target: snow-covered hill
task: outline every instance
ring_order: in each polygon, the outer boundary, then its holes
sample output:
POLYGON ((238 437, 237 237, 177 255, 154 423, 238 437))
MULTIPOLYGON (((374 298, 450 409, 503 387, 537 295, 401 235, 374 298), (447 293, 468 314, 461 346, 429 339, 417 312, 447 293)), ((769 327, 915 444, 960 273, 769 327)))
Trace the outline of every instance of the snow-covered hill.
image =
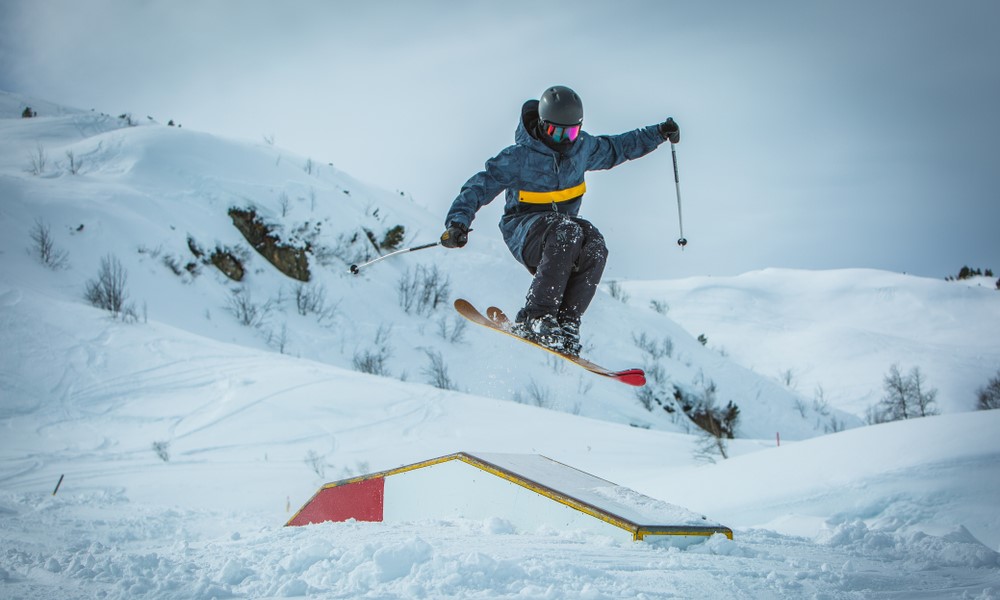
POLYGON ((938 389, 937 406, 944 413, 974 410, 978 390, 1000 371, 1000 293, 993 278, 981 277, 951 282, 862 269, 819 271, 772 269, 732 277, 705 277, 653 282, 632 281, 621 284, 637 307, 657 300, 669 306, 667 314, 694 335, 705 334, 710 345, 751 370, 778 380, 811 399, 819 399, 859 416, 884 395, 883 379, 895 363, 904 373, 918 367, 930 387, 938 389))
MULTIPOLYGON (((33 245, 29 234, 40 223, 49 228, 54 246, 67 254, 68 267, 40 276, 64 299, 80 299, 87 282, 96 278, 101 260, 114 256, 127 272, 132 300, 144 321, 157 321, 211 337, 349 368, 360 358, 378 356, 384 374, 407 381, 443 381, 452 388, 643 427, 687 432, 692 425, 684 416, 663 409, 672 406, 676 389, 697 400, 713 387, 718 405, 733 401, 741 410, 738 435, 751 438, 772 437, 778 430, 788 439, 801 439, 828 432, 832 419, 850 428, 861 421, 833 409, 822 415, 793 391, 705 348, 668 318, 647 310, 629 310, 608 294, 600 294, 585 322, 584 340, 589 358, 612 367, 660 366, 662 380, 646 389, 645 405, 633 389, 592 376, 528 352, 504 337, 469 328, 448 304, 459 295, 481 306, 492 304, 517 310, 530 277, 506 252, 489 223, 478 223, 474 242, 463 251, 427 250, 384 261, 354 277, 347 266, 377 255, 373 245, 399 224, 406 228, 404 247, 436 240, 443 210, 430 211, 399 192, 388 192, 356 181, 333 166, 268 145, 240 143, 132 117, 133 127, 120 117, 67 110, 58 115, 5 119, 0 125, 6 143, 0 153, 8 216, 2 223, 3 252, 22 255, 33 245), (311 278, 307 286, 281 274, 249 246, 227 213, 232 209, 253 210, 285 241, 309 249, 311 278), (399 288, 435 280, 444 300, 434 309, 403 308, 399 288), (247 274, 238 284, 193 253, 193 247, 207 254, 219 249, 244 258, 247 274), (240 324, 230 309, 235 301, 261 312, 251 328, 240 324), (322 299, 322 305, 302 316, 295 303, 296 293, 322 299), (42 154, 47 161, 39 174, 29 167, 42 154), (806 404, 804 415, 793 409, 806 404)), ((11 274, 38 282, 38 261, 20 261, 11 274)), ((28 101, 7 94, 0 108, 9 116, 19 115, 28 101)))
POLYGON ((446 303, 420 314, 402 308, 398 289, 421 271, 449 281, 449 295, 516 309, 528 280, 484 221, 464 251, 431 249, 386 260, 354 277, 346 267, 376 254, 370 241, 403 224, 407 246, 435 239, 442 209, 357 181, 324 162, 268 145, 230 141, 144 119, 125 120, 0 93, 0 511, 0 595, 7 597, 532 597, 544 598, 629 597, 1000 597, 1000 520, 993 505, 1000 489, 1000 411, 971 413, 963 396, 997 372, 997 292, 885 273, 768 271, 718 282, 622 282, 620 292, 601 294, 587 317, 585 340, 594 359, 611 366, 643 366, 662 375, 641 399, 632 388, 593 378, 487 331, 462 327, 446 303), (434 521, 395 528, 354 523, 283 529, 286 518, 324 482, 463 450, 539 453, 669 502, 684 505, 737 529, 736 540, 714 539, 686 550, 616 542, 576 532, 516 531, 503 522, 434 521), (874 401, 888 362, 924 369, 946 416, 861 428, 864 403, 874 401), (710 389, 742 410, 737 439, 729 442, 729 460, 705 464, 689 420, 663 409, 676 391, 695 397, 710 389), (227 212, 251 207, 286 240, 309 249, 311 281, 302 288, 250 249, 227 212), (124 267, 136 322, 123 322, 83 301, 84 288, 110 256, 124 267), (237 284, 193 252, 219 248, 243 259, 247 275, 237 284), (66 263, 54 269, 42 265, 32 235, 42 225, 66 263), (253 327, 238 323, 233 298, 251 299, 263 316, 253 327), (358 372, 354 363, 381 350, 386 378, 358 372), (314 305, 300 315, 295 294, 308 294, 314 305), (813 384, 822 386, 826 403, 814 402, 813 384), (790 386, 779 380, 786 369, 795 375, 790 386), (40 116, 19 118, 26 104, 40 116), (447 379, 455 391, 429 385, 447 379))

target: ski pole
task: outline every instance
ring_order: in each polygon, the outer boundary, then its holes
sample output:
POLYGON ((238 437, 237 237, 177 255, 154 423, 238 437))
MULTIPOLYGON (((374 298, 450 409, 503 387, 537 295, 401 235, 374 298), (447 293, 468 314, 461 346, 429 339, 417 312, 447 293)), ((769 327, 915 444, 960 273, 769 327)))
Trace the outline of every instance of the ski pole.
POLYGON ((402 253, 411 252, 438 246, 441 242, 436 242, 399 250, 379 257, 375 259, 359 265, 353 263, 350 267, 350 273, 357 275, 361 269, 380 261, 402 253))
POLYGON ((680 188, 679 183, 679 177, 675 144, 671 141, 671 149, 673 164, 678 211, 679 229, 680 236, 677 243, 682 249, 687 245, 687 241, 683 233, 682 206, 680 188))

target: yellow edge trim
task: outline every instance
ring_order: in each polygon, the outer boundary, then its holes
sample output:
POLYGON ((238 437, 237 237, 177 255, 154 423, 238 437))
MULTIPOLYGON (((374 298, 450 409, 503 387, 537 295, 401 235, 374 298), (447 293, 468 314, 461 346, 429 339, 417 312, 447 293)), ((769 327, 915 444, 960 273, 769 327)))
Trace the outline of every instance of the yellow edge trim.
POLYGON ((346 485, 377 478, 382 478, 401 473, 461 458, 461 453, 456 453, 421 462, 371 474, 360 476, 331 483, 326 484, 320 489, 326 489, 346 485))
POLYGON ((581 184, 567 189, 544 192, 534 192, 522 190, 519 193, 519 201, 524 203, 535 204, 547 204, 555 202, 562 202, 576 198, 582 195, 586 192, 586 182, 582 182, 581 184))
POLYGON ((634 532, 633 539, 636 541, 641 541, 647 536, 657 536, 661 535, 676 536, 697 536, 710 537, 717 533, 723 533, 729 540, 733 540, 733 533, 731 529, 724 527, 720 527, 716 529, 684 530, 682 529, 667 531, 652 531, 640 528, 634 532))

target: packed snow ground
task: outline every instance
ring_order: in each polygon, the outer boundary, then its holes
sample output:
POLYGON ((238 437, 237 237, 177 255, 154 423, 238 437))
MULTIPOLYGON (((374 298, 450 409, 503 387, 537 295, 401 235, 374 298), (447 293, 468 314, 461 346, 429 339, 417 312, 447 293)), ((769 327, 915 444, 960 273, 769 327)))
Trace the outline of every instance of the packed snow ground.
POLYGON ((324 165, 306 174, 303 159, 269 146, 238 143, 148 122, 127 128, 119 119, 0 94, 0 346, 0 596, 14 598, 210 598, 235 597, 424 598, 1000 598, 1000 411, 971 412, 975 391, 1000 367, 1000 296, 992 289, 869 271, 807 272, 774 270, 733 278, 621 283, 630 298, 601 294, 588 317, 590 351, 598 361, 621 367, 659 361, 673 385, 694 392, 710 380, 746 417, 725 461, 705 463, 689 424, 658 409, 647 411, 628 388, 553 364, 490 332, 470 329, 456 339, 447 305, 422 316, 401 311, 394 287, 413 264, 435 266, 451 277, 451 295, 514 308, 528 280, 509 261, 484 216, 471 247, 456 253, 428 249, 351 278, 343 260, 310 264, 332 310, 300 316, 287 298, 293 285, 252 252, 246 289, 259 298, 285 298, 258 328, 240 326, 226 308, 232 284, 210 266, 182 276, 170 272, 165 256, 186 262, 188 236, 209 247, 246 245, 225 214, 230 206, 252 204, 292 232, 322 224, 321 242, 364 226, 375 232, 403 222, 415 244, 437 234, 440 206, 427 211, 404 194, 378 191, 324 165), (735 529, 733 542, 719 536, 689 547, 620 542, 572 530, 519 531, 508 520, 430 520, 397 526, 343 522, 288 529, 281 525, 322 483, 461 451, 539 453, 656 498, 689 508, 735 529), (878 399, 882 376, 892 363, 920 367, 938 390, 942 416, 871 427, 861 427, 864 408, 878 399), (122 260, 141 319, 125 324, 83 302, 83 286, 109 252, 122 260), (387 326, 394 336, 387 378, 352 371, 352 361, 387 326), (56 247, 68 251, 68 266, 48 270, 31 251, 30 229, 40 220, 50 225, 56 247), (458 391, 426 385, 427 356, 443 356, 458 391), (639 333, 670 342, 672 354, 653 358, 632 342, 639 333), (41 147, 50 159, 48 169, 35 175, 25 168, 41 147), (77 175, 66 172, 67 149, 84 162, 77 175), (28 101, 41 116, 18 119, 28 101), (848 430, 823 436, 833 419, 848 430), (282 220, 281 193, 293 206, 282 220))

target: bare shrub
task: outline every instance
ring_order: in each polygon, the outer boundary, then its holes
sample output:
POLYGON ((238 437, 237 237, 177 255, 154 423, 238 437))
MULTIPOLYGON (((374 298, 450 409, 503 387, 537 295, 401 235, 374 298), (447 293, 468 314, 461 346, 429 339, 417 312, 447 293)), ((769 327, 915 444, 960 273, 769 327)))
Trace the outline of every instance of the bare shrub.
POLYGON ((540 385, 532 378, 524 389, 524 393, 518 392, 515 393, 515 400, 520 403, 527 404, 543 408, 550 407, 552 403, 551 398, 551 390, 540 385))
POLYGON ((671 338, 667 336, 658 341, 649 336, 643 331, 638 337, 633 333, 633 340, 636 346, 645 352, 651 360, 658 360, 667 357, 671 357, 673 353, 673 343, 671 338))
POLYGON ((455 382, 449 376, 447 367, 440 352, 428 349, 423 349, 429 360, 429 365, 421 371, 428 378, 427 382, 438 388, 446 390, 453 390, 457 389, 455 382))
POLYGON ((438 320, 438 333, 444 340, 454 344, 461 343, 464 339, 464 335, 469 322, 462 317, 452 317, 450 321, 447 317, 443 316, 438 320))
POLYGON ((414 313, 421 316, 428 316, 440 305, 447 302, 450 291, 450 278, 442 273, 436 265, 429 268, 419 265, 413 270, 408 269, 397 283, 397 293, 401 308, 408 314, 414 313))
POLYGON ((666 315, 669 311, 669 305, 666 301, 654 300, 656 299, 650 301, 650 307, 656 312, 662 315, 666 315))
POLYGON ((286 192, 282 192, 280 195, 278 200, 281 211, 281 216, 286 217, 290 209, 290 200, 286 192))
POLYGON ((45 149, 39 142, 34 149, 28 153, 28 172, 34 175, 40 175, 44 173, 47 165, 47 155, 45 149))
POLYGON ((335 317, 338 311, 339 302, 332 306, 328 305, 326 299, 326 287, 320 284, 309 284, 301 283, 296 285, 293 291, 297 310, 300 315, 304 316, 312 314, 316 315, 320 321, 331 320, 335 317))
POLYGON ((304 461, 317 476, 321 479, 325 479, 325 475, 326 465, 323 457, 311 448, 307 453, 304 461))
POLYGON ((353 366, 355 370, 365 373, 381 376, 389 376, 387 361, 392 355, 392 350, 389 344, 391 332, 391 326, 382 324, 378 329, 372 347, 355 353, 353 359, 353 366))
POLYGON ((988 384, 977 391, 977 408, 980 410, 987 410, 1000 408, 1000 370, 996 376, 989 380, 988 384))
POLYGON ((127 272, 117 258, 111 254, 102 258, 97 278, 87 282, 85 289, 85 298, 91 305, 111 312, 114 317, 127 321, 133 322, 139 319, 133 304, 127 302, 128 298, 127 286, 127 272))
POLYGON ((624 289, 618 281, 611 281, 608 285, 608 291, 611 297, 623 303, 627 304, 630 300, 630 296, 624 289))
POLYGON ((65 154, 69 162, 68 169, 71 174, 77 175, 82 165, 82 161, 78 160, 75 154, 72 150, 67 150, 65 154))
POLYGON ((287 323, 283 323, 279 329, 275 330, 271 330, 267 332, 267 340, 268 345, 276 349, 279 353, 284 354, 289 341, 287 323))
POLYGON ((919 368, 915 366, 908 375, 902 375, 897 364, 890 366, 890 372, 884 377, 883 386, 885 394, 878 404, 869 408, 867 417, 870 424, 875 424, 939 414, 935 405, 937 389, 925 390, 925 380, 919 368))
POLYGON ((40 261, 44 265, 53 270, 65 269, 68 265, 68 252, 56 248, 49 227, 42 220, 37 219, 34 226, 29 232, 33 245, 30 250, 40 261))
POLYGON ((241 325, 258 328, 265 324, 275 306, 275 302, 270 299, 262 303, 255 302, 249 289, 245 287, 233 288, 228 299, 226 308, 237 320, 241 325))
POLYGON ((159 458, 164 462, 169 462, 169 441, 156 441, 152 443, 152 448, 159 458))

